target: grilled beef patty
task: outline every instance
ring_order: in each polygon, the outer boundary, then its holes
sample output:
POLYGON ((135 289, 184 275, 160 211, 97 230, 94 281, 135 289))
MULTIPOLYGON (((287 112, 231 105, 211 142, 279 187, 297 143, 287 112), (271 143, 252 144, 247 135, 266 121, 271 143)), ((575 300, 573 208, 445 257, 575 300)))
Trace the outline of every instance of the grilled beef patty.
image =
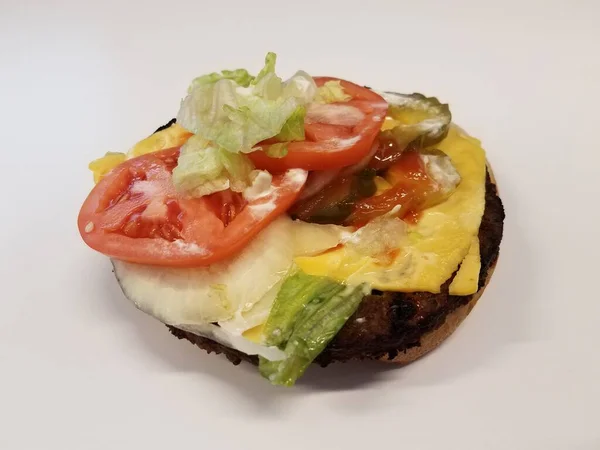
MULTIPOLYGON (((384 291, 375 291, 364 298, 359 308, 315 361, 324 367, 332 362, 356 359, 393 359, 399 353, 420 345, 422 336, 439 328, 445 321, 447 316, 461 306, 469 303, 476 294, 465 296, 449 295, 448 288, 452 278, 442 286, 442 292, 437 294, 425 292, 404 293, 384 291)), ((479 279, 479 289, 483 288, 488 277, 488 273, 493 267, 498 257, 503 230, 504 212, 503 206, 488 172, 486 178, 485 208, 479 232, 481 267, 479 279)), ((186 339, 208 352, 223 353, 235 366, 244 360, 257 364, 258 358, 227 347, 206 338, 169 326, 171 333, 181 339, 186 339)))

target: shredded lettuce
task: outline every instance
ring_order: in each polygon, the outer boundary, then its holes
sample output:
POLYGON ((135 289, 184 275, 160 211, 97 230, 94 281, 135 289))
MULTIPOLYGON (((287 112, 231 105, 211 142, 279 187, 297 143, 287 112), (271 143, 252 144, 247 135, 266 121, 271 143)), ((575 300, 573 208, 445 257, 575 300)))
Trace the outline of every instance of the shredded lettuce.
POLYGON ((325 103, 344 102, 349 101, 352 97, 345 93, 340 81, 336 80, 337 81, 331 80, 333 81, 328 81, 322 86, 318 88, 315 100, 316 103, 325 103))
POLYGON ((247 185, 247 179, 251 164, 243 154, 251 152, 254 146, 261 141, 274 137, 283 142, 270 147, 266 153, 273 157, 283 157, 287 152, 287 142, 304 139, 304 120, 306 112, 305 105, 313 101, 317 91, 316 83, 307 73, 300 71, 285 82, 275 73, 276 57, 275 53, 267 53, 263 68, 255 78, 244 69, 207 74, 194 79, 188 90, 188 94, 182 101, 177 117, 177 123, 195 135, 196 139, 184 146, 177 166, 172 175, 178 189, 192 196, 200 196, 228 188, 232 189, 247 185))
POLYGON ((312 101, 317 89, 312 78, 303 72, 299 72, 285 83, 274 72, 276 57, 272 52, 266 56, 264 67, 256 78, 247 86, 241 85, 231 78, 218 78, 211 75, 192 85, 189 93, 182 102, 177 118, 178 123, 188 130, 205 139, 211 141, 213 145, 235 153, 243 153, 250 152, 256 143, 279 134, 288 120, 300 107, 312 101))
POLYGON ((212 146, 210 142, 196 135, 191 137, 181 148, 177 167, 173 171, 173 182, 177 190, 193 197, 199 197, 228 189, 238 192, 242 191, 250 184, 250 173, 254 168, 251 162, 245 154, 232 153, 218 147, 212 146))
POLYGON ((292 386, 314 359, 318 356, 356 310, 363 298, 369 291, 366 285, 346 286, 327 278, 308 275, 298 269, 292 272, 285 280, 276 298, 263 330, 263 334, 266 345, 278 347, 285 352, 286 358, 279 361, 270 361, 261 357, 259 361, 259 371, 274 384, 292 386))
POLYGON ((257 84, 260 80, 270 73, 275 73, 276 57, 277 59, 276 53, 270 52, 265 56, 265 64, 253 82, 253 84, 257 84))
POLYGON ((306 108, 302 106, 296 109, 292 115, 288 118, 283 127, 276 137, 280 141, 301 141, 305 139, 304 122, 306 114, 306 108))
POLYGON ((264 148, 264 151, 266 155, 272 158, 282 158, 287 155, 288 151, 288 142, 282 142, 280 143, 276 143, 271 145, 264 148))
POLYGON ((216 73, 216 72, 195 78, 188 89, 189 93, 195 86, 206 84, 211 84, 223 79, 233 80, 237 84, 247 88, 254 79, 254 77, 248 73, 247 69, 237 69, 235 70, 224 70, 220 73, 216 73))

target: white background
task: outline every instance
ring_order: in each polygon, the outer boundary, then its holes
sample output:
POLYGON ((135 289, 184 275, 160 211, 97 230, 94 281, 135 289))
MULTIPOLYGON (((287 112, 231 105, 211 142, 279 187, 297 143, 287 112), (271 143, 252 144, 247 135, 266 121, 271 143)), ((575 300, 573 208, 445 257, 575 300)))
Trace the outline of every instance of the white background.
POLYGON ((600 449, 600 322, 599 267, 600 3, 596 1, 318 1, 100 1, 0 1, 0 140, 2 156, 0 234, 0 449, 131 449, 135 448, 292 449, 590 449, 600 449), (92 185, 87 163, 108 150, 123 151, 174 116, 189 81, 196 75, 225 68, 245 67, 256 73, 269 49, 279 54, 279 73, 287 76, 300 67, 315 75, 337 75, 371 86, 436 95, 451 104, 454 120, 483 141, 496 174, 507 212, 500 262, 489 288, 465 323, 438 351, 404 370, 372 364, 350 364, 311 370, 295 389, 272 388, 248 365, 233 367, 222 357, 210 356, 169 335, 165 327, 136 310, 123 297, 111 273, 108 260, 85 247, 76 230, 76 213, 92 185))

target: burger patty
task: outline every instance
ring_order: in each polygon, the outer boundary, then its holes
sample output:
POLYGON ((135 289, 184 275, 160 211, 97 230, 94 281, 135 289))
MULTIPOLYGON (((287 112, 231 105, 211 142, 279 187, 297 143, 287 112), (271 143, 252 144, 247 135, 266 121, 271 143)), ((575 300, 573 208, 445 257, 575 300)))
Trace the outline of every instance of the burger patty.
MULTIPOLYGON (((364 298, 357 310, 323 352, 317 357, 316 362, 323 366, 336 361, 346 361, 356 359, 394 359, 399 353, 420 345, 422 336, 440 327, 445 321, 447 316, 459 307, 468 304, 476 294, 465 296, 450 295, 448 290, 453 277, 443 285, 440 293, 436 294, 425 292, 404 293, 376 290, 364 298)), ((479 279, 479 289, 483 288, 488 277, 488 273, 493 267, 498 257, 499 247, 503 232, 504 211, 503 206, 488 172, 486 178, 485 208, 479 232, 481 267, 479 279)), ((169 326, 171 333, 180 339, 184 338, 208 352, 222 353, 237 366, 243 359, 257 365, 258 358, 227 347, 206 338, 169 326)))

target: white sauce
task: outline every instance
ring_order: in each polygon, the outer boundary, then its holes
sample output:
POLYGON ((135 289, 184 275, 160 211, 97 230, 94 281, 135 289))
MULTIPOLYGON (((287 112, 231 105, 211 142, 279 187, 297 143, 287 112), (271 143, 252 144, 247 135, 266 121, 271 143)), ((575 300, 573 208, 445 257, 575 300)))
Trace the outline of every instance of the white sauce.
POLYGON ((454 190, 461 180, 461 177, 448 156, 442 155, 432 155, 422 154, 421 157, 426 167, 427 172, 441 188, 444 193, 454 190))
POLYGON ((296 169, 291 169, 286 172, 284 179, 286 183, 290 183, 295 186, 299 186, 305 183, 308 176, 308 171, 301 169, 294 168, 296 169))
MULTIPOLYGON (((248 209, 257 220, 264 218, 276 208, 277 192, 272 185, 272 177, 267 171, 262 171, 255 176, 252 186, 246 189, 243 194, 245 199, 250 202, 270 196, 269 200, 262 203, 249 205, 248 209)), ((302 186, 307 180, 308 172, 302 169, 291 169, 286 172, 282 185, 291 185, 294 187, 302 186)))
POLYGON ((256 219, 259 220, 265 217, 277 207, 275 203, 272 199, 271 201, 264 203, 248 206, 249 210, 256 219))
POLYGON ((179 249, 187 253, 192 254, 197 254, 202 255, 207 254, 207 250, 195 243, 191 242, 186 242, 180 239, 178 239, 173 241, 173 244, 179 249))
POLYGON ((384 215, 386 216, 393 217, 397 216, 401 209, 402 205, 395 205, 389 212, 384 215))
POLYGON ((182 324, 176 323, 176 327, 194 334, 208 338, 218 342, 223 345, 233 348, 249 355, 259 355, 269 360, 274 361, 285 359, 287 355, 281 350, 276 347, 264 346, 253 342, 241 336, 236 336, 229 333, 218 326, 211 324, 182 324))
POLYGON ((158 183, 154 181, 139 180, 134 182, 131 188, 131 193, 136 194, 142 194, 146 196, 151 198, 156 196, 162 192, 162 186, 158 183))
POLYGON ((273 193, 274 189, 272 185, 272 176, 269 172, 265 171, 255 171, 252 175, 254 176, 253 180, 252 185, 245 189, 243 193, 243 198, 249 202, 265 197, 273 193))
POLYGON ((357 136, 359 135, 344 139, 334 138, 329 141, 332 142, 340 149, 345 149, 351 147, 355 144, 360 140, 360 136, 357 136))
POLYGON ((144 211, 141 216, 149 220, 157 220, 162 218, 167 215, 168 209, 166 205, 162 199, 153 198, 148 205, 144 211))
POLYGON ((336 104, 327 104, 311 103, 307 109, 306 119, 308 122, 319 123, 323 123, 333 125, 350 126, 354 126, 361 122, 365 116, 361 110, 353 106, 336 104))

